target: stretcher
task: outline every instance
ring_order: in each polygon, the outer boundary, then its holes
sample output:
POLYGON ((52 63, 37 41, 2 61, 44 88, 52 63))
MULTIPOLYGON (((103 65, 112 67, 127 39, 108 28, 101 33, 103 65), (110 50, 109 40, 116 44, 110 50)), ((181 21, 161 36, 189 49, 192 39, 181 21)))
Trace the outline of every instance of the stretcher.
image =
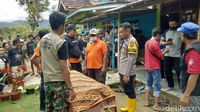
POLYGON ((69 112, 117 112, 116 106, 115 95, 115 94, 111 88, 92 79, 86 76, 81 73, 75 71, 71 71, 71 78, 72 84, 74 88, 76 95, 74 99, 69 101, 69 112))

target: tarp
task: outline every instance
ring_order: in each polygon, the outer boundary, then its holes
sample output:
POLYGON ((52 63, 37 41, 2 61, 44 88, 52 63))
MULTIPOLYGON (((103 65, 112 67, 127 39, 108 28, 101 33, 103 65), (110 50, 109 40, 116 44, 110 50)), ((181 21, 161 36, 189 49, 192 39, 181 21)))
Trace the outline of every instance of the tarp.
POLYGON ((72 71, 71 74, 71 78, 72 84, 74 88, 75 94, 76 92, 76 97, 71 101, 70 102, 70 108, 69 112, 90 112, 94 111, 94 109, 98 109, 98 112, 103 112, 104 109, 113 110, 108 112, 115 112, 116 110, 115 94, 112 90, 111 88, 96 81, 78 72, 74 71, 72 71))

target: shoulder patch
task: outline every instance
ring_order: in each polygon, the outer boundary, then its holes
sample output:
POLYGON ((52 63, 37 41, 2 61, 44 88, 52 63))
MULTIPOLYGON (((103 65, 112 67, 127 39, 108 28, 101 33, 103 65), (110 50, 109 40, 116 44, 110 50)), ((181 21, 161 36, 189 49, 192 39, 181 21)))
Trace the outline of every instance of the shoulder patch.
POLYGON ((137 42, 134 40, 130 40, 128 43, 128 53, 131 54, 135 54, 133 55, 137 54, 137 50, 138 50, 137 46, 137 42))

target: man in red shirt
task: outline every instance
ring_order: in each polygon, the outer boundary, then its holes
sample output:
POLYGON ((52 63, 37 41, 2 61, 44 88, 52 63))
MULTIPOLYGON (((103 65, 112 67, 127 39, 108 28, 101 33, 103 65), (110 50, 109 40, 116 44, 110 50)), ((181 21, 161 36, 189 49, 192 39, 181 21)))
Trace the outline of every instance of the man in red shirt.
POLYGON ((161 32, 159 28, 154 28, 152 32, 152 38, 148 41, 146 42, 145 47, 145 69, 147 70, 146 87, 146 96, 145 107, 149 107, 150 105, 149 101, 150 95, 150 89, 152 86, 153 83, 154 85, 154 94, 153 92, 154 98, 154 104, 153 108, 154 110, 158 110, 158 102, 160 93, 161 85, 160 86, 161 80, 161 74, 160 70, 161 68, 160 61, 163 57, 169 50, 166 49, 162 52, 160 48, 159 42, 161 37, 161 32))
POLYGON ((200 107, 200 42, 198 41, 197 40, 197 34, 199 29, 200 29, 199 25, 189 22, 185 22, 187 23, 182 24, 180 28, 177 29, 177 31, 181 32, 181 41, 186 44, 186 49, 181 61, 181 77, 180 75, 181 83, 181 88, 183 92, 183 96, 181 97, 180 102, 181 106, 193 109, 192 112, 199 112, 200 110, 192 108, 190 107, 200 107))

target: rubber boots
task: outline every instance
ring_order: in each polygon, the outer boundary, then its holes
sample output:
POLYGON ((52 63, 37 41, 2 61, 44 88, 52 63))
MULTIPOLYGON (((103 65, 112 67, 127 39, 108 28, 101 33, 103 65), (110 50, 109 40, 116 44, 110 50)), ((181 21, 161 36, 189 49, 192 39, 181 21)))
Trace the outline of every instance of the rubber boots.
POLYGON ((129 97, 128 102, 128 112, 136 112, 136 99, 130 99, 129 97))
POLYGON ((128 106, 123 108, 120 108, 120 111, 125 112, 136 112, 136 99, 132 99, 128 98, 128 106))
POLYGON ((124 112, 128 112, 129 108, 128 107, 124 107, 119 109, 121 110, 119 111, 124 112))

